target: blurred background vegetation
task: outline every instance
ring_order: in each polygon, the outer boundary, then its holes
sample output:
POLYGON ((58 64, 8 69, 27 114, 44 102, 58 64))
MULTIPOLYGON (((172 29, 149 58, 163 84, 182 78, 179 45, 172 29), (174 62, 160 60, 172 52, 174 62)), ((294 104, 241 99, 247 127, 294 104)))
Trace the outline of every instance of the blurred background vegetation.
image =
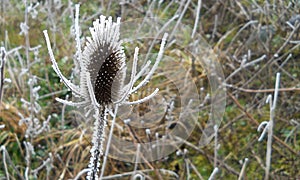
MULTIPOLYGON (((201 4, 200 17, 196 31, 207 41, 217 55, 216 61, 222 65, 227 87, 227 101, 226 110, 218 134, 219 146, 216 165, 220 170, 215 179, 237 179, 245 158, 250 159, 243 179, 263 179, 265 171, 266 138, 261 142, 257 142, 260 134, 257 130, 259 123, 269 120, 269 106, 265 102, 268 95, 274 93, 275 76, 276 72, 281 72, 280 91, 276 110, 272 152, 271 179, 300 179, 300 64, 299 43, 300 1, 294 0, 285 1, 277 0, 272 1, 228 0, 202 0, 201 4), (262 60, 247 66, 242 65, 262 57, 262 60)), ((30 99, 30 89, 28 83, 29 77, 36 76, 37 85, 41 87, 37 101, 41 108, 39 113, 34 114, 42 123, 51 114, 50 126, 48 130, 30 140, 35 150, 30 166, 35 169, 51 156, 51 162, 38 172, 36 178, 32 175, 28 179, 71 179, 87 166, 89 159, 91 132, 85 132, 89 124, 74 119, 77 114, 76 109, 62 105, 56 101, 55 97, 65 98, 71 96, 52 69, 42 30, 48 30, 55 55, 62 72, 72 79, 73 61, 75 52, 74 27, 74 11, 76 3, 80 3, 80 25, 83 37, 88 36, 91 23, 102 14, 115 18, 119 16, 125 21, 137 18, 154 17, 169 19, 176 14, 181 14, 186 6, 187 8, 183 15, 182 23, 193 28, 197 14, 198 0, 165 0, 157 1, 135 0, 123 1, 107 0, 97 1, 39 0, 27 0, 28 7, 32 2, 32 7, 39 3, 37 7, 28 14, 29 48, 24 35, 20 34, 21 30, 20 25, 25 19, 25 5, 23 1, 15 0, 1 0, 0 5, 0 43, 9 53, 5 65, 5 77, 12 80, 4 84, 3 96, 0 108, 0 124, 4 124, 5 128, 0 130, 0 144, 6 148, 12 162, 7 161, 10 179, 20 179, 19 175, 24 175, 26 165, 25 158, 26 154, 24 146, 26 125, 19 125, 20 115, 27 116, 31 115, 30 110, 23 106, 21 99, 30 99), (28 57, 31 62, 38 61, 30 67, 30 72, 25 71, 20 59, 27 61, 28 57), (39 46, 38 51, 31 51, 26 57, 26 49, 39 46)), ((214 151, 215 147, 213 142, 205 147, 198 146, 201 129, 200 124, 204 126, 209 114, 210 104, 208 101, 199 118, 199 123, 185 144, 178 148, 188 152, 183 156, 178 156, 174 153, 164 159, 146 164, 138 164, 139 169, 168 169, 178 174, 181 179, 199 179, 199 172, 204 179, 208 179, 214 168, 214 151)), ((121 174, 133 170, 135 164, 123 162, 109 158, 105 175, 121 174)), ((186 67, 197 66, 193 79, 197 82, 208 83, 203 69, 192 63, 186 53, 182 52, 178 56, 186 60, 186 67)), ((149 179, 177 179, 163 174, 158 170, 147 174, 149 179)), ((4 154, 1 152, 0 179, 5 179, 4 154)), ((153 80, 147 87, 160 87, 159 80, 153 80)), ((141 42, 140 47, 147 47, 146 42, 141 42)), ((182 37, 190 38, 190 33, 182 37)), ((141 139, 146 135, 139 134, 141 139)))

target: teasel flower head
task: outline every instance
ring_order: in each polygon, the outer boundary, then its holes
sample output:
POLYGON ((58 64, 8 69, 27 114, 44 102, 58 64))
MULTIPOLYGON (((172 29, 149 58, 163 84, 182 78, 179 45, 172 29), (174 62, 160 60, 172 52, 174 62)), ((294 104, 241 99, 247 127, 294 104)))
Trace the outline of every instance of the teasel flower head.
POLYGON ((104 130, 106 125, 107 107, 120 98, 126 74, 125 55, 119 39, 120 18, 117 19, 117 22, 112 22, 112 18, 110 16, 107 20, 105 16, 100 16, 100 19, 95 20, 93 23, 93 27, 90 28, 91 36, 87 38, 87 42, 82 54, 82 58, 80 82, 80 91, 84 97, 90 97, 92 104, 98 104, 99 108, 94 115, 96 119, 94 126, 92 141, 93 146, 91 150, 91 155, 89 167, 90 170, 87 175, 87 179, 97 179, 100 163, 100 158, 103 153, 104 130))
POLYGON ((125 74, 126 72, 125 55, 123 48, 121 45, 122 41, 119 40, 120 32, 119 34, 120 22, 120 18, 117 19, 117 22, 112 22, 112 18, 110 16, 107 20, 105 16, 100 16, 100 18, 93 22, 93 27, 90 28, 91 36, 87 38, 87 42, 82 54, 82 58, 80 86, 82 94, 87 97, 90 97, 88 87, 87 76, 90 75, 90 81, 93 88, 95 97, 98 104, 103 105, 108 105, 120 98, 122 88, 124 84, 125 74))
POLYGON ((75 25, 77 48, 76 54, 77 58, 74 61, 76 65, 80 70, 80 81, 79 86, 73 83, 62 74, 58 66, 51 48, 49 37, 45 29, 44 33, 49 53, 53 68, 61 80, 72 93, 76 97, 81 100, 78 102, 67 101, 62 99, 56 98, 56 100, 67 105, 79 107, 80 106, 84 106, 87 111, 86 116, 93 110, 100 110, 99 107, 107 106, 120 99, 121 95, 124 95, 124 82, 126 69, 125 58, 125 54, 122 46, 122 42, 119 38, 120 36, 120 18, 115 22, 112 21, 112 17, 108 17, 102 16, 93 22, 93 27, 90 27, 91 37, 86 37, 87 41, 83 51, 81 49, 79 34, 78 15, 79 17, 79 5, 76 9, 76 18, 75 25))
MULTIPOLYGON (((98 179, 100 163, 100 159, 103 154, 103 145, 105 134, 105 130, 108 112, 115 104, 115 114, 113 118, 111 129, 106 148, 106 154, 108 151, 113 131, 113 125, 115 120, 118 105, 125 104, 130 105, 144 102, 155 96, 158 91, 157 87, 152 94, 136 101, 128 102, 128 96, 148 83, 162 58, 168 34, 164 34, 158 54, 154 64, 150 70, 146 71, 149 67, 151 62, 149 59, 137 74, 137 65, 139 48, 136 47, 135 50, 129 83, 124 86, 124 81, 126 74, 125 55, 120 38, 120 17, 114 23, 111 17, 102 16, 93 22, 93 27, 90 27, 91 37, 86 38, 87 41, 83 51, 81 49, 79 34, 79 5, 76 5, 76 14, 75 22, 77 57, 74 61, 76 65, 80 70, 80 81, 79 86, 74 84, 63 75, 60 70, 54 57, 49 38, 46 29, 44 32, 48 50, 52 63, 52 67, 66 87, 71 91, 74 96, 79 97, 81 101, 77 102, 67 101, 62 99, 56 98, 56 100, 64 104, 78 107, 83 105, 88 111, 86 117, 93 109, 95 119, 94 123, 92 141, 93 146, 90 151, 91 155, 88 167, 87 179, 98 179), (144 78, 138 85, 134 86, 138 79, 142 77, 145 74, 144 78)), ((103 162, 104 169, 107 155, 106 155, 103 162)), ((100 179, 103 175, 104 170, 102 168, 100 179)))
MULTIPOLYGON (((91 37, 88 37, 83 52, 81 50, 79 35, 79 26, 75 23, 77 48, 78 59, 74 63, 79 63, 80 71, 80 82, 79 86, 72 83, 66 78, 63 75, 58 67, 52 51, 47 31, 44 31, 47 45, 51 60, 53 64, 53 68, 65 85, 72 91, 73 95, 80 98, 83 101, 75 102, 71 102, 56 98, 59 101, 65 104, 73 106, 84 106, 90 112, 94 109, 94 118, 95 118, 93 130, 91 154, 89 166, 89 171, 87 175, 87 179, 97 179, 100 165, 100 159, 103 154, 103 144, 104 140, 107 115, 108 110, 114 102, 122 100, 125 96, 123 90, 126 69, 125 58, 125 54, 119 38, 120 34, 120 18, 117 18, 117 22, 113 22, 111 17, 99 16, 101 17, 93 22, 93 27, 90 27, 91 37)), ((76 18, 78 24, 79 6, 76 6, 76 18)), ((137 62, 137 51, 135 57, 137 62)), ((133 84, 132 82, 130 88, 133 84)))

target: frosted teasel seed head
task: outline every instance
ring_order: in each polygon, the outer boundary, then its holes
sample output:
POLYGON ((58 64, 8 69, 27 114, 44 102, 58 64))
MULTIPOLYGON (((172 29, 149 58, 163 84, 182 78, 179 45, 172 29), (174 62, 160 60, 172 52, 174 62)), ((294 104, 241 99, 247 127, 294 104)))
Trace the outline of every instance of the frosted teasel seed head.
POLYGON ((82 54, 81 76, 80 83, 81 92, 85 97, 90 97, 87 84, 87 75, 90 75, 90 79, 94 92, 95 97, 98 104, 103 105, 107 105, 118 100, 122 93, 122 89, 124 85, 124 81, 126 74, 125 54, 122 46, 121 45, 122 41, 119 39, 120 33, 119 34, 120 24, 120 18, 117 19, 117 22, 112 22, 112 17, 100 16, 100 19, 95 20, 93 23, 93 27, 90 28, 91 36, 87 38, 87 42, 82 54))
MULTIPOLYGON (((56 100, 67 105, 80 107, 84 105, 87 110, 86 116, 88 116, 93 109, 97 111, 99 106, 105 106, 109 107, 114 104, 126 104, 128 105, 141 103, 150 99, 156 95, 159 90, 158 88, 151 94, 137 101, 128 102, 128 95, 136 91, 148 83, 162 58, 168 34, 166 32, 163 36, 160 48, 154 65, 144 79, 135 87, 133 87, 139 76, 144 73, 150 63, 147 63, 137 75, 136 73, 139 47, 138 49, 136 46, 134 55, 131 76, 129 83, 124 86, 126 68, 125 55, 122 45, 121 47, 122 42, 119 38, 120 34, 120 18, 118 18, 116 22, 112 22, 112 18, 110 16, 108 19, 104 16, 100 16, 100 18, 93 22, 93 27, 90 27, 91 37, 87 37, 86 45, 82 53, 81 52, 79 38, 76 38, 78 42, 77 45, 78 59, 80 70, 80 82, 79 86, 75 85, 62 74, 54 57, 48 34, 46 30, 43 31, 53 68, 61 80, 70 91, 72 91, 73 95, 81 99, 81 101, 77 102, 68 101, 58 98, 56 100)), ((77 31, 77 37, 79 32, 77 31)))

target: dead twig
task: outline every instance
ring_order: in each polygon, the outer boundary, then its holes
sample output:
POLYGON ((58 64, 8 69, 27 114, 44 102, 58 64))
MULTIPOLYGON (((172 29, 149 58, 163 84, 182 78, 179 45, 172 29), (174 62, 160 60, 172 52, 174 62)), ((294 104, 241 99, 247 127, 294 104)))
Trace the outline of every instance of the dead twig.
MULTIPOLYGON (((275 91, 275 89, 248 89, 232 86, 234 85, 227 84, 224 86, 231 88, 244 92, 253 93, 271 93, 275 91)), ((296 91, 300 91, 300 88, 293 87, 291 88, 281 88, 277 90, 280 92, 296 91)))

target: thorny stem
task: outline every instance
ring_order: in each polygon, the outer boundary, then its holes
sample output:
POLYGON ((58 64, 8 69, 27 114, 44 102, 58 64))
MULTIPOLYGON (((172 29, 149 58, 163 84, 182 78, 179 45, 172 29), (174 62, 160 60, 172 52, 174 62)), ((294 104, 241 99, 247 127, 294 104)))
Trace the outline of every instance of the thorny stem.
POLYGON ((103 107, 103 105, 100 109, 100 114, 98 114, 98 117, 95 122, 93 139, 92 141, 93 145, 91 151, 92 156, 91 157, 89 166, 90 170, 88 174, 88 179, 96 180, 98 177, 98 169, 100 165, 100 159, 103 153, 102 148, 103 150, 104 133, 105 131, 104 130, 106 126, 107 107, 103 107))

